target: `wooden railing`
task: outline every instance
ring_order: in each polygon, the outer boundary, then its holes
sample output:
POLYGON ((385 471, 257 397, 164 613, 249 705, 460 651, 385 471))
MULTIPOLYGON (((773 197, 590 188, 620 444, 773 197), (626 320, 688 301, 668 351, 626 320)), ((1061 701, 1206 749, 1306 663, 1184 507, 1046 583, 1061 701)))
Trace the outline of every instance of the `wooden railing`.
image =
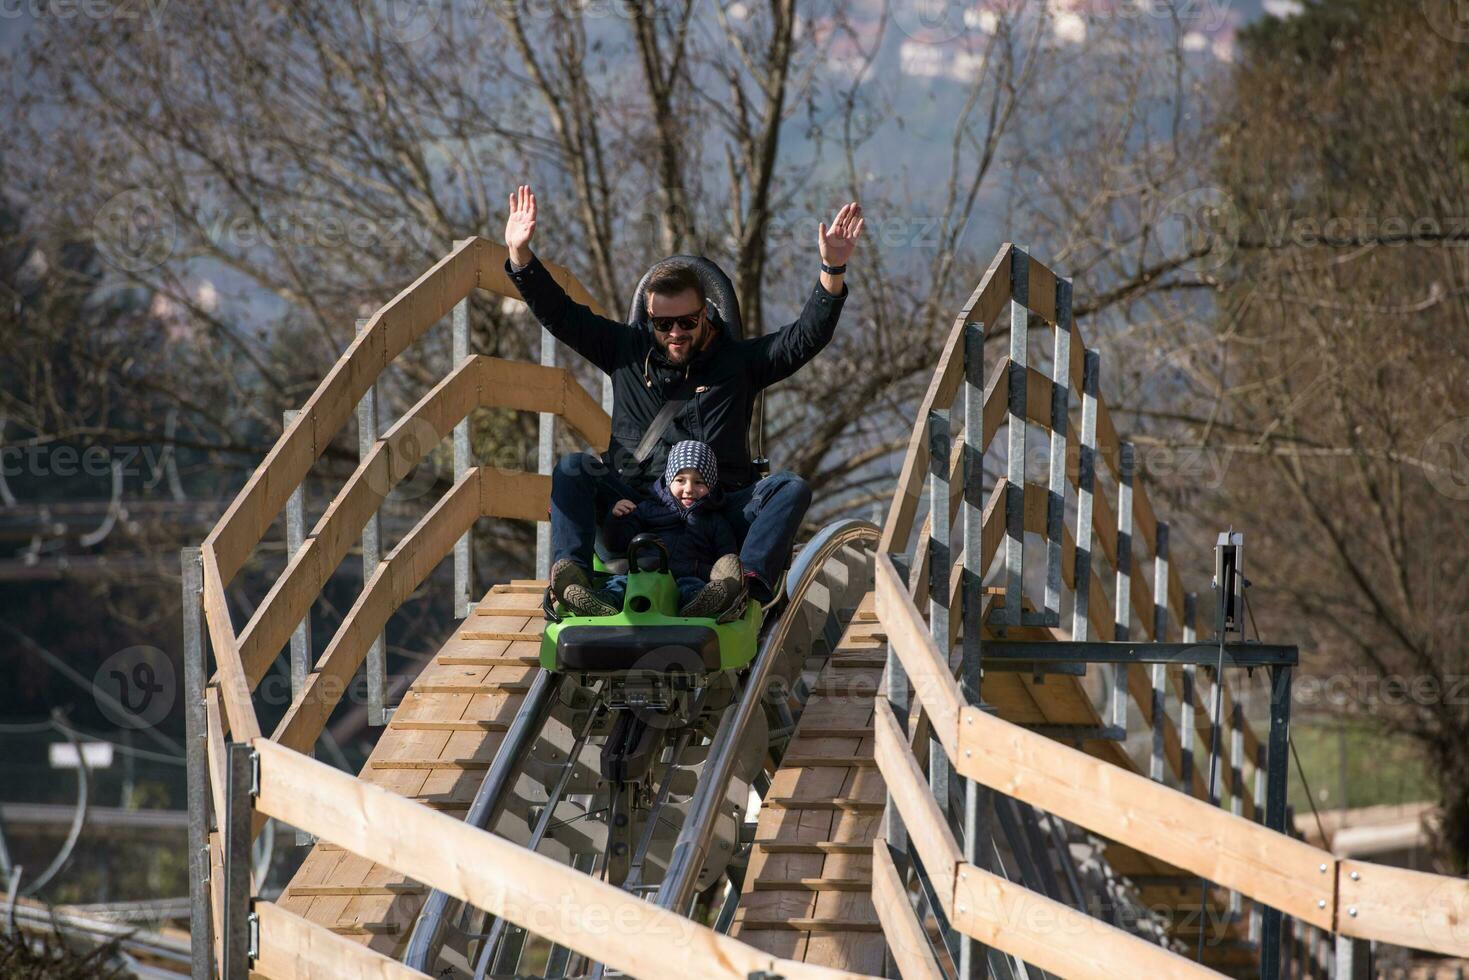
MULTIPOLYGON (((388 365, 476 288, 518 299, 504 271, 505 247, 469 238, 374 315, 293 420, 204 542, 198 556, 199 602, 218 672, 205 683, 201 647, 198 691, 191 690, 190 736, 203 744, 202 760, 190 769, 214 815, 207 845, 190 841, 207 859, 209 916, 192 924, 198 936, 212 933, 214 962, 242 976, 248 842, 269 816, 396 870, 629 974, 744 977, 762 970, 790 977, 849 977, 854 975, 779 960, 487 833, 316 762, 307 756, 389 618, 481 516, 544 522, 548 515, 550 479, 547 475, 470 466, 367 576, 360 594, 294 694, 285 715, 268 739, 261 730, 251 697, 390 491, 476 408, 493 407, 550 414, 570 425, 593 450, 606 449, 611 431, 608 416, 565 369, 479 356, 464 357, 366 452, 240 632, 235 630, 225 593, 320 456, 388 365)), ((256 955, 249 957, 251 976, 423 976, 270 903, 255 902, 256 955)), ((572 275, 547 264, 574 300, 604 313, 572 275)))
MULTIPOLYGON (((977 443, 963 427, 954 432, 946 465, 939 464, 948 504, 946 528, 956 522, 965 489, 963 466, 972 445, 975 468, 999 431, 1036 424, 1061 443, 1047 485, 1028 483, 1013 461, 982 504, 984 568, 1003 542, 1009 563, 1029 532, 1047 539, 1055 527, 1054 574, 1072 593, 1084 615, 1074 615, 1070 636, 1079 639, 1124 639, 1138 631, 1149 639, 1193 638, 1193 604, 1167 551, 1168 527, 1159 520, 1145 485, 1133 478, 1133 445, 1119 437, 1105 402, 1097 395, 1100 358, 1088 348, 1069 314, 1070 285, 1032 257, 1008 244, 1002 248, 955 322, 920 406, 884 529, 882 551, 895 554, 906 550, 935 463, 931 452, 934 416, 950 412, 966 379, 966 342, 971 360, 982 357, 983 325, 1008 324, 1013 349, 989 371, 971 363, 974 381, 986 375, 977 443), (1017 273, 1012 264, 1024 269, 1020 309, 1062 328, 1052 327, 1065 371, 1057 371, 1058 382, 1027 363, 1024 348, 1029 331, 1011 309, 1017 273), (1092 550, 1095 539, 1124 599, 1109 611, 1092 550), (1116 509, 1096 480, 1096 461, 1102 461, 1132 506, 1116 509), (1067 487, 1079 506, 1075 533, 1062 522, 1067 487), (1151 557, 1154 576, 1151 592, 1142 563, 1151 557), (1087 568, 1085 587, 1076 585, 1077 568, 1087 568), (1078 429, 1082 438, 1068 442, 1067 433, 1078 429), (1078 565, 1078 539, 1084 555, 1078 565)), ((1173 780, 1200 798, 1209 796, 1203 772, 1185 763, 1184 734, 1164 710, 1161 686, 1134 668, 1116 672, 1114 693, 1130 698, 1147 726, 1155 729, 1173 780)), ((1252 793, 1234 793, 1236 786, 1252 786, 1265 749, 1226 683, 1222 691, 1223 713, 1241 733, 1244 751, 1235 759, 1231 739, 1221 738, 1221 795, 1236 797, 1238 810, 1253 818, 1260 803, 1252 793)), ((959 609, 973 597, 962 595, 963 565, 957 558, 938 575, 931 571, 932 507, 919 528, 910 593, 919 605, 937 595, 940 610, 959 609), (949 588, 934 587, 941 574, 949 588)), ((1166 672, 1203 745, 1214 736, 1209 689, 1190 670, 1166 672)), ((951 646, 958 636, 962 617, 945 616, 951 646)), ((1060 627, 1059 609, 1052 609, 1051 628, 1060 627)), ((1017 586, 1019 575, 1007 576, 1007 591, 1017 586)), ((1115 699, 1109 710, 1120 715, 1115 699)))
MULTIPOLYGON (((1272 704, 1271 800, 1277 831, 1264 827, 1267 751, 1221 677, 1204 690, 1194 670, 1120 663, 1113 672, 1108 713, 1113 738, 1125 734, 1127 697, 1154 735, 1148 778, 981 711, 982 629, 998 628, 1012 640, 1194 639, 1194 605, 1168 555, 1168 532, 1133 472, 1133 448, 1119 437, 1098 391, 1099 361, 1070 320, 1070 285, 1018 249, 1005 246, 956 320, 917 416, 884 532, 877 576, 877 607, 891 650, 877 717, 877 761, 889 789, 888 836, 907 836, 948 922, 961 933, 1061 976, 1214 975, 1205 968, 979 868, 975 839, 959 840, 919 760, 1027 804, 1330 933, 1461 955, 1469 949, 1469 882, 1344 861, 1283 834, 1284 730, 1290 700, 1272 704), (1038 534, 1046 549, 1046 595, 1035 612, 1025 608, 1024 537, 1038 534), (1049 437, 1050 472, 1044 486, 1026 481, 1026 426, 1039 426, 1049 437), (1007 472, 987 496, 980 493, 983 456, 1004 424, 1007 472), (1052 353, 1049 375, 1028 365, 1029 318, 1045 320, 1052 353), (1212 791, 1194 759, 1194 736, 1208 746, 1218 735, 1221 786, 1212 791), (1010 349, 985 384, 984 336, 1008 323, 1010 349), (986 602, 983 578, 1003 548, 1003 604, 986 602), (1113 572, 1116 602, 1109 611, 1092 552, 1094 539, 1113 572), (929 503, 905 576, 894 563, 909 546, 921 501, 929 503), (1116 507, 1097 484, 1099 456, 1116 481, 1116 507), (1167 713, 1169 677, 1182 711, 1177 725, 1167 713), (1062 600, 1068 590, 1073 600, 1069 632, 1062 620, 1062 600), (1217 694, 1222 705, 1219 734, 1208 705, 1217 694), (1394 897, 1368 902, 1371 881, 1394 897), (1075 502, 1075 532, 1066 526, 1068 493, 1075 502), (1254 793, 1246 791, 1245 766, 1255 768, 1254 793), (1069 453, 1068 433, 1078 430, 1077 453, 1069 453), (1226 787, 1230 810, 1213 805, 1226 787), (1152 558, 1151 589, 1144 573, 1145 558, 1152 558)), ((896 961, 917 976, 937 972, 888 849, 904 842, 885 838, 874 846, 874 893, 900 897, 897 907, 879 908, 896 961)))
MULTIPOLYGON (((1070 822, 1279 909, 1300 920, 1338 934, 1456 956, 1469 956, 1469 881, 1345 859, 1178 792, 965 704, 945 654, 936 645, 891 558, 878 556, 877 613, 932 730, 958 774, 1070 822)), ((941 883, 951 921, 974 937, 1064 977, 1141 975, 1147 960, 1105 960, 1092 945, 1093 969, 1067 969, 1070 954, 1025 924, 1036 922, 1035 909, 1050 909, 1051 901, 965 864, 916 762, 912 747, 887 702, 880 698, 875 757, 906 828, 931 876, 941 883), (1031 903, 1032 912, 1020 916, 1006 906, 1015 902, 1031 903)), ((1113 928, 1093 921, 1087 936, 1106 936, 1118 951, 1137 949, 1106 932, 1113 928)), ((1201 968, 1186 962, 1160 975, 1187 976, 1201 968)))

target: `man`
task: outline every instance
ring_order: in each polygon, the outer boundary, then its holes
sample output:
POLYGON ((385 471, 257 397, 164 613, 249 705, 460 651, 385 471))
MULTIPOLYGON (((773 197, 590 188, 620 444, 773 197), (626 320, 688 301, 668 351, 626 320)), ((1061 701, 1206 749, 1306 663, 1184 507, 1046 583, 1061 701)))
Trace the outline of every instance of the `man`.
POLYGON ((709 315, 701 282, 691 269, 673 268, 654 276, 647 285, 648 324, 635 326, 604 317, 571 300, 529 249, 536 222, 536 200, 528 184, 510 196, 505 238, 509 253, 506 271, 542 326, 611 377, 614 391, 611 444, 605 458, 580 452, 561 458, 552 476, 551 513, 553 562, 551 591, 560 598, 568 584, 584 585, 591 565, 597 523, 620 498, 642 499, 664 469, 668 447, 686 439, 708 443, 715 453, 728 515, 743 542, 740 555, 750 596, 763 603, 772 599, 789 560, 794 537, 811 498, 809 486, 793 472, 779 472, 758 480, 751 461, 748 432, 758 391, 790 376, 827 346, 849 291, 842 279, 865 222, 856 201, 843 206, 830 225, 818 224, 821 275, 798 319, 773 335, 731 341, 709 315), (665 405, 684 399, 646 456, 636 451, 665 405))

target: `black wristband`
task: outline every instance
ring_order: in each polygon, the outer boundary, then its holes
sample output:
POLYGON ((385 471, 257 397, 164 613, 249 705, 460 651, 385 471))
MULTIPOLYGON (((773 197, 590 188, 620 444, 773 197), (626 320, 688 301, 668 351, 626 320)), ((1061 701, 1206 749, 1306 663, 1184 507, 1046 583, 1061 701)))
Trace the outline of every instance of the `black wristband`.
POLYGON ((821 264, 822 271, 830 275, 843 275, 847 268, 845 263, 839 266, 830 266, 823 261, 821 264))

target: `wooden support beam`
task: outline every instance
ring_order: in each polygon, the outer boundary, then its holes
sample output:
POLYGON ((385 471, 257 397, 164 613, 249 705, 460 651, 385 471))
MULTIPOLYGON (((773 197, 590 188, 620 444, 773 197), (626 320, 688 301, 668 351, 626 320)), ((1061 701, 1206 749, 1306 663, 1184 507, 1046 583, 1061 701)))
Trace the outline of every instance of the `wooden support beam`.
POLYGON ((1146 939, 1133 935, 972 865, 960 865, 950 920, 961 932, 1049 973, 1072 980, 1114 980, 1118 977, 1165 977, 1171 980, 1218 980, 1222 975, 1146 939))
POLYGON ((909 901, 907 890, 900 878, 890 856, 886 839, 879 837, 873 843, 872 900, 884 933, 888 948, 904 980, 944 980, 945 975, 935 959, 929 943, 909 901))
POLYGON ((959 772, 992 788, 1174 866, 1193 872, 1321 928, 1332 928, 1335 894, 1330 854, 1100 760, 967 706, 962 712, 960 731, 961 750, 954 760, 959 772))
POLYGON ((948 656, 938 649, 889 556, 879 553, 876 565, 876 600, 878 614, 889 634, 890 642, 902 662, 918 702, 931 720, 935 735, 951 754, 957 751, 958 709, 963 702, 962 693, 950 669, 948 656))
POLYGON ((367 947, 290 912, 271 902, 255 903, 254 910, 259 918, 259 955, 251 972, 272 980, 332 980, 348 976, 365 980, 423 980, 426 975, 367 947))
POLYGON ((473 469, 430 509, 401 542, 382 561, 366 585, 273 734, 273 740, 300 753, 310 751, 329 717, 366 655, 369 646, 381 632, 392 612, 427 576, 480 514, 480 469, 473 469))
POLYGON ((1337 869, 1338 897, 1333 931, 1345 936, 1440 953, 1461 958, 1469 957, 1469 880, 1350 860, 1341 860, 1337 869))
POLYGON ((624 973, 636 976, 678 976, 745 980, 752 972, 767 971, 794 980, 835 980, 856 975, 780 959, 665 910, 541 854, 418 805, 387 790, 366 783, 270 741, 259 739, 252 743, 260 755, 259 811, 454 896, 624 973))
POLYGON ((907 739, 897 722, 885 696, 875 700, 875 752, 890 798, 897 806, 910 840, 932 881, 940 902, 947 913, 951 912, 956 868, 962 861, 963 855, 937 803, 907 739))

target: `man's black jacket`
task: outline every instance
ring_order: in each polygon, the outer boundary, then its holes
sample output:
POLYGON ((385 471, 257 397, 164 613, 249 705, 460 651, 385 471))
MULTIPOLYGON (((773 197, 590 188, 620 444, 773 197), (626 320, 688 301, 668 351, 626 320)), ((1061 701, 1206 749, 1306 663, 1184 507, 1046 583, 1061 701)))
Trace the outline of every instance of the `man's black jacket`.
POLYGON ((743 488, 756 479, 747 438, 757 392, 794 374, 830 342, 849 289, 834 297, 817 283, 797 320, 775 333, 735 342, 721 332, 684 367, 669 366, 647 325, 634 326, 593 313, 589 308, 572 300, 534 255, 528 265, 516 271, 508 259, 504 268, 538 320, 550 332, 611 377, 615 394, 608 459, 632 485, 645 490, 663 473, 668 447, 684 439, 709 443, 717 456, 720 485, 728 490, 743 488), (689 401, 669 424, 659 443, 640 467, 632 462, 633 452, 664 402, 689 391, 689 401))
POLYGON ((723 492, 718 488, 711 488, 710 493, 686 508, 675 499, 662 477, 653 485, 651 498, 638 503, 636 509, 624 517, 609 517, 604 524, 604 542, 613 555, 623 555, 634 537, 644 532, 656 534, 668 549, 670 573, 676 578, 690 576, 708 581, 714 564, 724 555, 739 553, 739 540, 723 511, 723 492))

